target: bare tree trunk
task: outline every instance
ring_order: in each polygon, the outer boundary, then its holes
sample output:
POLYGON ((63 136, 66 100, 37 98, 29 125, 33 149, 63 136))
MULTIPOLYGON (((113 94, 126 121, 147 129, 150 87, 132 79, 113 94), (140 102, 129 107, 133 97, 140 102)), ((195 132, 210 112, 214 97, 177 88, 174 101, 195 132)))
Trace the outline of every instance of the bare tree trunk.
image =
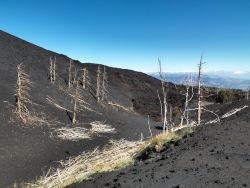
POLYGON ((182 115, 181 118, 180 127, 184 126, 183 125, 184 115, 182 115))
POLYGON ((76 126, 77 122, 76 119, 77 108, 78 94, 78 83, 77 81, 76 85, 74 99, 73 113, 72 122, 72 126, 76 126))
POLYGON ((78 84, 75 82, 79 81, 77 79, 77 70, 75 66, 74 67, 73 81, 73 85, 74 85, 78 84))
POLYGON ((103 69, 103 73, 102 88, 102 93, 101 91, 102 97, 102 101, 106 100, 107 98, 107 86, 106 88, 107 80, 107 75, 106 68, 104 65, 103 69))
POLYGON ((173 120, 172 111, 172 106, 170 106, 169 109, 169 119, 170 129, 172 133, 173 131, 173 122, 174 124, 173 120))
POLYGON ((16 94, 16 111, 17 117, 18 115, 20 119, 23 119, 22 110, 20 109, 22 109, 21 105, 22 107, 22 101, 21 103, 22 95, 22 88, 21 73, 22 71, 21 64, 17 66, 17 79, 16 94))
POLYGON ((88 80, 88 71, 86 67, 85 66, 83 70, 82 83, 83 89, 86 89, 87 84, 88 80))
POLYGON ((56 62, 56 56, 53 63, 53 82, 55 82, 56 78, 56 64, 55 66, 56 62))
POLYGON ((51 84, 53 81, 53 61, 51 57, 50 58, 50 64, 49 73, 49 77, 51 84))
POLYGON ((186 96, 185 105, 185 109, 186 115, 185 113, 186 119, 186 124, 189 125, 189 113, 187 109, 189 108, 188 102, 189 98, 188 100, 189 96, 189 89, 187 86, 186 91, 186 96))
POLYGON ((166 87, 165 79, 164 78, 162 72, 161 60, 159 59, 158 58, 159 68, 159 75, 161 80, 161 84, 163 96, 163 107, 164 111, 163 122, 163 132, 168 132, 167 123, 167 110, 168 106, 167 101, 167 92, 165 87, 166 87))
POLYGON ((168 105, 167 104, 166 97, 164 94, 164 122, 163 126, 164 132, 168 132, 167 121, 167 114, 168 110, 167 112, 168 105))
POLYGON ((183 122, 183 118, 185 118, 187 126, 188 124, 189 126, 189 103, 192 99, 194 94, 193 91, 192 79, 191 74, 190 76, 186 78, 185 83, 186 90, 185 93, 185 103, 182 118, 182 124, 183 122), (190 86, 192 88, 192 92, 191 97, 189 94, 190 90, 190 86))
POLYGON ((163 119, 163 110, 161 98, 159 94, 159 92, 157 88, 157 93, 160 105, 161 117, 161 122, 165 121, 163 119))
POLYGON ((249 95, 250 87, 248 87, 246 93, 246 100, 249 100, 249 95))
POLYGON ((50 59, 50 63, 49 74, 49 78, 51 83, 55 82, 56 76, 56 69, 55 71, 56 67, 55 64, 56 60, 56 56, 54 60, 51 58, 50 59))
POLYGON ((153 135, 152 134, 150 123, 149 114, 148 117, 148 123, 150 135, 150 137, 151 139, 153 135))
POLYGON ((71 88, 71 80, 72 78, 71 79, 72 75, 71 77, 72 72, 71 74, 72 64, 72 60, 70 60, 69 66, 68 79, 68 87, 71 88))
POLYGON ((100 64, 97 69, 97 80, 96 93, 96 97, 98 102, 100 102, 101 98, 101 85, 102 87, 101 80, 102 82, 101 77, 101 69, 100 64))
POLYGON ((197 124, 200 125, 201 121, 201 82, 202 66, 203 62, 202 61, 202 55, 200 61, 198 68, 199 66, 198 79, 198 111, 197 124))

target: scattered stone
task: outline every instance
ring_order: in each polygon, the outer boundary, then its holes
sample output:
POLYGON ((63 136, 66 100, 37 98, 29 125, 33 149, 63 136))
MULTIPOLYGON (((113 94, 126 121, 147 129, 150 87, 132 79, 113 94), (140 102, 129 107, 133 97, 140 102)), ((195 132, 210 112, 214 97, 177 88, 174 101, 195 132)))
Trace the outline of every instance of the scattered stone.
POLYGON ((174 173, 176 171, 172 169, 170 170, 169 171, 169 172, 174 173))
POLYGON ((109 183, 105 183, 104 186, 109 186, 111 184, 109 183))

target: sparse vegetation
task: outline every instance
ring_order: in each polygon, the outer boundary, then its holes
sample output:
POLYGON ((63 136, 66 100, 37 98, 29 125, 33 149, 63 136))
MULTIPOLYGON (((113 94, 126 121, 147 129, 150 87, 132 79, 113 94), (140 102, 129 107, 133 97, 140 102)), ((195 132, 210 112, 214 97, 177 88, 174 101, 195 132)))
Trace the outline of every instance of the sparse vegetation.
POLYGON ((185 128, 175 133, 163 133, 143 142, 138 141, 134 142, 123 140, 117 140, 119 141, 111 140, 110 145, 101 150, 97 148, 91 152, 85 152, 78 156, 70 159, 66 161, 61 161, 61 167, 48 172, 45 176, 41 177, 35 182, 23 185, 27 188, 50 187, 57 187, 62 188, 72 184, 86 180, 90 178, 97 173, 111 171, 123 168, 129 165, 134 163, 136 156, 146 150, 153 148, 157 151, 161 150, 163 145, 169 142, 173 142, 177 141, 186 135, 190 134, 193 130, 190 128, 185 128))
POLYGON ((221 89, 218 93, 218 95, 216 99, 216 102, 219 103, 227 103, 232 101, 232 99, 233 95, 231 90, 227 89, 221 89))
POLYGON ((85 139, 90 139, 91 137, 89 130, 85 128, 79 127, 61 127, 63 128, 55 129, 54 128, 54 133, 55 133, 57 138, 59 138, 63 140, 66 140, 77 141, 85 139))
POLYGON ((95 133, 114 133, 115 131, 115 127, 114 129, 111 125, 104 123, 106 122, 97 121, 92 122, 90 123, 91 127, 90 132, 95 133))
POLYGON ((182 137, 190 134, 193 133, 193 128, 189 127, 187 127, 182 129, 181 129, 175 132, 163 133, 159 134, 155 136, 150 140, 147 141, 149 142, 145 142, 148 148, 153 148, 156 150, 154 151, 160 152, 165 144, 169 143, 170 142, 175 142, 181 139, 182 137))

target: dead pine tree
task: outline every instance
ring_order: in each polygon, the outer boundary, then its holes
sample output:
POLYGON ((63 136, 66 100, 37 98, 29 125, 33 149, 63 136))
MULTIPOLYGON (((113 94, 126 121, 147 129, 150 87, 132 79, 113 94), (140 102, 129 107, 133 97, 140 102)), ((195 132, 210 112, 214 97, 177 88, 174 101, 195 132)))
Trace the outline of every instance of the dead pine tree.
POLYGON ((203 56, 201 56, 200 61, 200 63, 198 65, 198 107, 197 120, 197 124, 200 125, 201 121, 202 106, 202 102, 201 100, 202 96, 201 91, 201 86, 202 82, 201 84, 202 80, 201 82, 202 70, 202 65, 204 64, 203 60, 203 56))
POLYGON ((18 65, 17 66, 17 75, 16 92, 15 96, 16 100, 16 107, 15 112, 18 118, 19 118, 25 123, 27 122, 27 118, 29 114, 29 111, 26 104, 31 103, 31 102, 29 98, 29 94, 28 93, 32 84, 32 83, 29 79, 29 75, 24 72, 24 68, 22 63, 18 65))
POLYGON ((164 122, 163 115, 163 111, 161 98, 159 92, 157 88, 157 95, 159 100, 160 106, 161 118, 161 122, 164 122))
POLYGON ((170 131, 172 132, 174 131, 173 127, 174 129, 174 125, 173 114, 173 110, 171 104, 169 107, 169 119, 170 131))
POLYGON ((161 106, 161 114, 163 122, 163 132, 168 132, 167 121, 168 106, 167 99, 167 88, 165 79, 163 75, 161 63, 161 61, 158 57, 159 71, 159 75, 161 82, 161 86, 163 98, 163 104, 162 104, 161 99, 159 94, 158 92, 158 97, 160 102, 161 103, 159 104, 164 106, 161 106))
POLYGON ((84 90, 85 89, 87 88, 88 80, 88 71, 86 67, 85 67, 81 70, 83 70, 82 75, 82 80, 81 78, 82 82, 82 86, 84 90))
POLYGON ((78 80, 77 79, 77 70, 75 66, 74 67, 73 78, 72 83, 73 81, 73 85, 76 85, 78 80))
POLYGON ((250 87, 248 87, 246 93, 246 100, 249 100, 249 97, 250 87))
POLYGON ((101 94, 102 96, 101 100, 103 101, 107 100, 107 75, 106 68, 107 67, 103 66, 103 71, 102 78, 103 76, 102 83, 102 90, 101 94))
POLYGON ((101 67, 100 64, 97 68, 96 83, 96 96, 97 102, 100 102, 101 100, 101 96, 102 88, 101 90, 102 86, 102 78, 101 67))
POLYGON ((76 119, 77 109, 78 97, 79 99, 78 92, 78 83, 77 81, 75 89, 75 93, 73 97, 74 102, 73 109, 72 124, 72 126, 76 126, 77 122, 76 119))
POLYGON ((71 71, 72 67, 72 60, 70 60, 69 64, 68 77, 68 88, 71 88, 72 72, 72 69, 71 71))
POLYGON ((49 74, 49 78, 51 83, 55 82, 56 76, 56 64, 55 66, 56 61, 56 57, 55 56, 54 61, 50 56, 50 63, 49 74))
POLYGON ((189 125, 189 102, 192 100, 194 95, 193 88, 192 78, 191 75, 190 75, 185 78, 184 86, 185 84, 185 93, 183 94, 185 97, 185 101, 184 108, 182 114, 180 126, 183 126, 183 122, 184 118, 186 121, 186 125, 189 125), (191 88, 191 96, 190 93, 190 86, 191 88))

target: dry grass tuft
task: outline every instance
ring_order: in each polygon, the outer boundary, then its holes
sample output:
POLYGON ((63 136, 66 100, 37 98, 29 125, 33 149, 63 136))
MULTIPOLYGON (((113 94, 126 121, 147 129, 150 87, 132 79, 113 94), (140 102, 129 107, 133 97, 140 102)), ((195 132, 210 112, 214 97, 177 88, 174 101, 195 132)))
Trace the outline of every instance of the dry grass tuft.
POLYGON ((182 138, 175 133, 163 133, 161 134, 160 134, 152 138, 152 140, 150 144, 151 146, 155 147, 156 151, 160 151, 165 143, 172 141, 176 141, 182 138))
POLYGON ((91 139, 92 137, 93 136, 101 136, 98 134, 103 133, 114 133, 116 132, 115 128, 112 128, 112 126, 107 124, 105 124, 105 122, 98 121, 90 122, 91 128, 89 129, 81 127, 65 127, 52 129, 55 134, 53 134, 53 136, 63 140, 80 141, 78 140, 91 139))
POLYGON ((91 137, 90 133, 89 132, 86 128, 78 127, 63 127, 65 128, 54 129, 54 131, 56 135, 56 137, 61 138, 59 139, 66 140, 77 141, 85 139, 90 139, 91 137))
POLYGON ((95 122, 91 122, 90 125, 92 126, 90 130, 90 132, 95 133, 114 133, 116 132, 115 128, 112 128, 112 126, 108 124, 105 124, 105 122, 97 121, 93 121, 95 122))
POLYGON ((128 108, 121 105, 117 103, 115 103, 111 101, 109 101, 108 104, 115 108, 120 109, 127 111, 133 111, 128 108))
POLYGON ((136 142, 128 141, 122 139, 117 141, 111 140, 110 145, 100 151, 97 147, 93 152, 85 152, 80 155, 76 157, 71 158, 66 161, 61 161, 61 168, 58 168, 51 171, 46 175, 42 177, 32 184, 31 183, 24 185, 27 187, 59 187, 57 188, 65 187, 74 183, 82 181, 89 178, 93 175, 100 172, 112 171, 112 170, 125 167, 133 162, 133 158, 137 152, 138 148, 141 144, 140 142, 136 142))

